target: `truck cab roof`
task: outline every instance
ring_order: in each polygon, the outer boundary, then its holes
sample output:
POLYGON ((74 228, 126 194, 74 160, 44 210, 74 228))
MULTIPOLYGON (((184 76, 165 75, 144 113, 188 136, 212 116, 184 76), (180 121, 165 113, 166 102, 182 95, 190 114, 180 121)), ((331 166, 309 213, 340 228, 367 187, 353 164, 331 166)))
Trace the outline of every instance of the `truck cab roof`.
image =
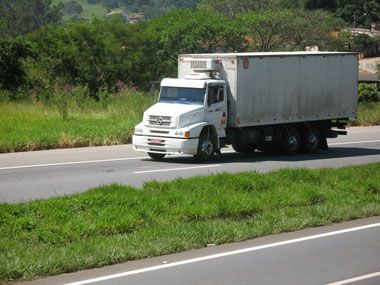
POLYGON ((170 78, 166 78, 162 80, 161 85, 161 86, 170 87, 194 88, 198 88, 201 89, 205 88, 208 84, 213 83, 225 83, 225 81, 224 80, 208 79, 192 79, 184 78, 178 79, 170 78))

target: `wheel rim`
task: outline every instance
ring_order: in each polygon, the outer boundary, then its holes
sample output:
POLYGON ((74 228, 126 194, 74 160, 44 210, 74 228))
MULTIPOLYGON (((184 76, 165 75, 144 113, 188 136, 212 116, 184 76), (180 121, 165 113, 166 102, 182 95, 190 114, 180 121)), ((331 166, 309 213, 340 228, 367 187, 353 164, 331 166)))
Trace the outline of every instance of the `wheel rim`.
POLYGON ((298 145, 298 141, 296 137, 294 136, 290 136, 288 140, 288 142, 290 149, 294 150, 296 149, 298 145))
POLYGON ((309 140, 309 144, 311 149, 313 149, 317 147, 318 145, 318 140, 316 136, 314 135, 310 135, 309 140))
POLYGON ((208 156, 211 155, 212 155, 213 151, 213 147, 212 142, 211 142, 208 140, 204 140, 201 145, 201 152, 208 156))

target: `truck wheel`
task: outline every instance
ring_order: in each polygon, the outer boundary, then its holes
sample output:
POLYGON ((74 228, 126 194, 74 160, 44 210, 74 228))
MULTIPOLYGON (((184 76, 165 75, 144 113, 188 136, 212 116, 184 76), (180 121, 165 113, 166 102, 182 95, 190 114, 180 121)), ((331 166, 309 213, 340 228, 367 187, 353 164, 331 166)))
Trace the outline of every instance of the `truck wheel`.
POLYGON ((158 153, 154 153, 148 152, 148 154, 153 160, 160 161, 165 157, 165 154, 158 153))
POLYGON ((203 131, 200 136, 199 141, 198 147, 197 154, 194 155, 194 158, 199 161, 205 161, 209 159, 213 156, 215 149, 213 141, 213 135, 212 135, 207 132, 203 131))
POLYGON ((302 138, 302 151, 305 153, 314 153, 318 151, 320 144, 320 135, 318 130, 313 128, 309 130, 304 132, 302 138))
POLYGON ((292 128, 287 131, 285 130, 282 137, 282 148, 284 153, 289 155, 293 155, 298 153, 300 149, 300 137, 299 132, 296 128, 292 128))

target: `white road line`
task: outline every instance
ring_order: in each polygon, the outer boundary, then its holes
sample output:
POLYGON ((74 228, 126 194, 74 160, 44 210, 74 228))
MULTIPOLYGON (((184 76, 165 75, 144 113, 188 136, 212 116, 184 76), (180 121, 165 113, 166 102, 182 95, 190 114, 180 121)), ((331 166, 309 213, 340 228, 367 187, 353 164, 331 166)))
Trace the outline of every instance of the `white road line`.
POLYGON ((163 269, 173 267, 194 263, 209 260, 233 255, 250 252, 291 244, 297 243, 309 240, 311 240, 353 232, 372 228, 379 227, 380 223, 371 224, 362 226, 329 232, 315 235, 298 238, 289 240, 247 248, 205 256, 176 262, 150 267, 114 274, 75 282, 64 284, 67 285, 81 285, 103 281, 127 276, 163 269))
POLYGON ((57 166, 65 165, 84 164, 95 163, 104 162, 123 161, 132 160, 143 159, 148 157, 133 157, 131 158, 120 158, 110 159, 96 160, 80 161, 76 161, 57 163, 40 164, 30 165, 17 166, 5 167, 1 167, 0 170, 23 169, 21 168, 36 168, 40 167, 57 166))
POLYGON ((326 284, 327 285, 342 285, 351 283, 361 281, 367 279, 373 278, 379 276, 380 276, 380 271, 378 272, 377 272, 360 276, 348 279, 335 282, 326 284))
MULTIPOLYGON (((5 167, 0 167, 0 170, 11 170, 15 169, 32 168, 44 167, 55 166, 69 165, 82 164, 98 163, 103 162, 124 161, 131 160, 135 160, 147 158, 148 157, 142 157, 123 158, 107 159, 99 160, 77 161, 66 162, 56 163, 39 164, 29 165, 13 166, 5 167)), ((369 141, 361 141, 351 142, 333 143, 329 143, 330 146, 339 145, 359 144, 366 143, 380 142, 380 140, 371 140, 369 141)), ((234 151, 230 150, 226 150, 228 151, 224 151, 221 153, 234 153, 234 151)), ((174 157, 178 157, 176 156, 171 156, 174 157)))
POLYGON ((328 144, 329 146, 338 145, 355 144, 371 143, 376 142, 380 142, 380 140, 371 140, 369 141, 364 141, 348 142, 334 143, 330 143, 328 144))
POLYGON ((206 168, 219 167, 222 165, 220 164, 215 164, 213 165, 198 166, 190 167, 174 168, 166 169, 162 169, 152 170, 142 171, 132 172, 135 174, 152 173, 157 172, 174 171, 181 170, 198 169, 206 168))

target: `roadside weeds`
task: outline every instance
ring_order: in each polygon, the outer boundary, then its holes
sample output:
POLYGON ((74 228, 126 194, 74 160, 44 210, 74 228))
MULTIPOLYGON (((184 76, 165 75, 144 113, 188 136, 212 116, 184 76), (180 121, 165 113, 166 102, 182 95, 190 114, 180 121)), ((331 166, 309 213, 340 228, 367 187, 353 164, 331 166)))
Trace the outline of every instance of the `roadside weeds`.
POLYGON ((365 217, 380 215, 380 162, 366 165, 331 169, 308 170, 304 169, 285 169, 263 174, 252 172, 233 174, 224 173, 203 177, 197 177, 161 183, 155 181, 147 183, 140 189, 115 184, 96 188, 82 194, 19 204, 0 204, 0 261, 0 280, 4 281, 29 279, 39 276, 45 276, 91 268, 137 259, 204 247, 208 244, 218 244, 249 239, 275 233, 291 231, 365 217))

